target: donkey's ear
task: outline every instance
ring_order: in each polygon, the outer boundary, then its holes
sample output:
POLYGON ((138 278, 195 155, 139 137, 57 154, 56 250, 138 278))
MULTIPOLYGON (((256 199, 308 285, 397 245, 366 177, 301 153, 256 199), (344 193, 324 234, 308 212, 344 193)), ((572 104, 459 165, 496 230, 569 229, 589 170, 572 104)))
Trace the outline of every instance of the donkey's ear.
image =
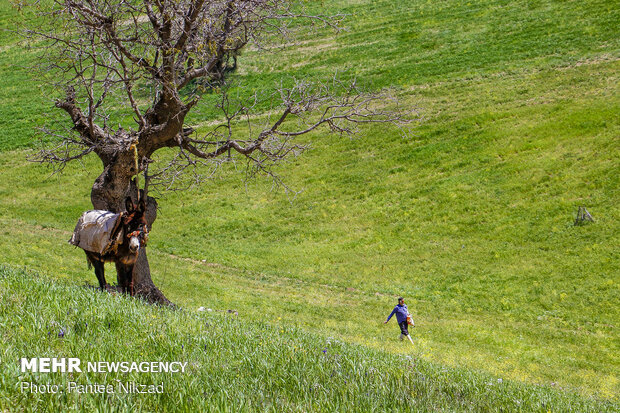
POLYGON ((144 199, 140 199, 139 203, 138 204, 137 210, 142 214, 146 211, 146 203, 144 199))
POLYGON ((127 197, 125 201, 125 207, 127 212, 129 213, 133 212, 133 211, 135 208, 134 204, 131 198, 132 197, 127 197))

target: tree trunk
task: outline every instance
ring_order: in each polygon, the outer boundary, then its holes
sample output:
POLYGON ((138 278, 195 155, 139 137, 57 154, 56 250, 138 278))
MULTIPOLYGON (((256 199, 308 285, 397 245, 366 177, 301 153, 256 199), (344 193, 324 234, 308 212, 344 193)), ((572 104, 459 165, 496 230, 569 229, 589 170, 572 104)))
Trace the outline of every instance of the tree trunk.
MULTIPOLYGON (((134 150, 119 150, 112 156, 103 156, 99 154, 104 164, 104 172, 96 179, 91 192, 91 201, 95 209, 107 210, 118 214, 125 210, 125 199, 129 196, 137 203, 138 189, 132 179, 135 174, 134 150)), ((141 248, 133 270, 133 282, 135 295, 151 303, 173 305, 155 285, 152 281, 146 248, 141 248)), ((157 201, 151 197, 147 197, 145 217, 150 231, 157 215, 157 201)))

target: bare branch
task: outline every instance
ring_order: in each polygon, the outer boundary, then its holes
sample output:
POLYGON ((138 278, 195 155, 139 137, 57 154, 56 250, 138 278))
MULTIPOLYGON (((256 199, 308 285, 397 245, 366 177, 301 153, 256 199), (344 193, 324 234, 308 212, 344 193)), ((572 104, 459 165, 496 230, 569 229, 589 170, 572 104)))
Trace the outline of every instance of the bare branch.
POLYGON ((50 148, 42 142, 40 144, 42 148, 36 153, 28 157, 28 161, 46 164, 51 167, 54 173, 61 172, 69 162, 83 158, 94 150, 94 146, 85 145, 81 139, 70 138, 71 134, 69 130, 61 134, 57 133, 45 128, 40 128, 39 132, 49 137, 60 138, 62 139, 54 146, 50 148))
MULTIPOLYGON (((148 175, 153 187, 171 187, 184 180, 181 174, 189 172, 195 182, 212 175, 223 163, 247 162, 250 172, 269 176, 280 186, 274 166, 307 150, 311 140, 301 137, 320 130, 341 135, 354 136, 362 125, 382 123, 392 125, 404 133, 418 114, 400 108, 394 96, 387 92, 362 92, 354 82, 345 83, 336 76, 328 82, 314 84, 304 79, 288 81, 289 86, 275 86, 275 92, 259 98, 255 95, 246 100, 228 96, 228 72, 236 66, 239 53, 251 42, 261 49, 265 39, 289 39, 294 21, 339 31, 344 15, 330 16, 308 13, 302 5, 280 0, 51 0, 51 8, 44 10, 46 25, 26 29, 23 34, 43 51, 38 73, 42 79, 50 79, 65 96, 54 103, 71 118, 72 130, 59 144, 39 153, 39 161, 63 164, 95 151, 106 167, 112 162, 130 162, 133 155, 127 151, 135 144, 141 161, 138 168, 128 166, 115 172, 133 177, 147 168, 156 152, 163 148, 175 148, 176 154, 148 175), (201 102, 202 94, 197 87, 188 92, 187 87, 198 82, 210 85, 217 84, 221 94, 219 122, 209 131, 186 124, 186 117, 201 102), (128 128, 126 120, 132 118, 136 123, 128 128), (110 126, 111 121, 120 125, 113 130, 110 126)), ((62 137, 55 131, 54 141, 62 137)))

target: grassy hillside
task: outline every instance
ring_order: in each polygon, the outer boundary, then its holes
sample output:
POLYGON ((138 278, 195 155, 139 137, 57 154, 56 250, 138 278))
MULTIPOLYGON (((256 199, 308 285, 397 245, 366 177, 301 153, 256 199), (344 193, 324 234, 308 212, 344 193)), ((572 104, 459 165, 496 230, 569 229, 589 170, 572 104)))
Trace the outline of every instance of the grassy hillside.
POLYGON ((137 301, 59 282, 31 273, 0 266, 0 317, 2 352, 0 363, 0 409, 27 411, 57 411, 75 408, 86 411, 266 411, 361 411, 473 411, 505 409, 528 412, 565 411, 596 412, 613 411, 614 404, 585 399, 550 388, 506 382, 490 376, 457 369, 445 369, 414 357, 391 356, 357 345, 349 345, 335 339, 316 336, 296 328, 249 322, 233 315, 176 311, 146 305, 137 301), (134 382, 147 385, 163 384, 164 393, 147 395, 118 393, 102 395, 66 391, 61 395, 23 393, 19 391, 20 381, 59 385, 66 390, 71 381, 83 385, 95 383, 110 384, 119 389, 117 382, 134 382), (163 361, 187 363, 185 373, 98 373, 85 371, 88 361, 163 361), (34 356, 76 357, 81 359, 82 373, 21 373, 17 359, 34 356))
MULTIPOLYGON (((245 185, 241 174, 225 169, 215 180, 192 192, 164 195, 148 249, 155 280, 172 300, 186 307, 236 308, 245 322, 267 320, 276 325, 297 325, 308 331, 388 353, 405 353, 446 365, 487 371, 499 377, 576 389, 583 394, 612 399, 619 394, 620 253, 619 138, 619 10, 615 2, 533 1, 421 2, 361 1, 335 2, 320 6, 350 14, 347 33, 300 33, 301 45, 291 45, 280 55, 261 56, 251 49, 241 57, 237 80, 244 86, 239 93, 269 88, 282 74, 322 78, 337 69, 373 88, 395 85, 403 101, 420 108, 425 120, 407 140, 388 127, 367 128, 356 140, 341 140, 314 134, 313 150, 279 170, 291 187, 302 191, 291 204, 283 192, 270 192, 271 182, 260 179, 245 185), (396 341, 395 325, 381 325, 398 295, 406 296, 417 320, 415 349, 396 341), (579 205, 586 205, 597 221, 581 228, 571 225, 579 205)), ((46 170, 25 162, 33 126, 46 118, 52 104, 19 67, 33 58, 16 45, 14 35, 2 34, 0 77, 0 125, 2 129, 0 161, 0 261, 27 266, 75 283, 96 282, 81 253, 65 243, 81 211, 89 208, 90 187, 100 170, 96 158, 68 168, 64 175, 50 177, 46 170)), ((214 116, 208 99, 193 120, 206 123, 214 116)), ((9 22, 17 13, 3 2, 1 22, 9 22)))

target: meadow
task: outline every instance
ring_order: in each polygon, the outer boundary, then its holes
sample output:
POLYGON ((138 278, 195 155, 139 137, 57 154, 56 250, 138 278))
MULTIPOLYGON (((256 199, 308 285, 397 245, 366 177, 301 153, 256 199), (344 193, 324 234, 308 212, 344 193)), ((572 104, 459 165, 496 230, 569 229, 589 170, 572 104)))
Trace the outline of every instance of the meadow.
MULTIPOLYGON (((492 375, 528 392, 539 388, 618 402, 619 383, 620 236, 619 152, 620 146, 618 71, 620 11, 614 2, 541 1, 405 2, 374 1, 313 3, 309 6, 347 14, 347 32, 299 32, 298 43, 264 56, 251 48, 241 56, 235 77, 240 95, 271 88, 275 80, 295 76, 322 80, 338 69, 344 78, 356 77, 366 89, 394 88, 404 104, 419 108, 422 120, 407 138, 387 127, 366 128, 354 139, 313 134, 311 150, 277 170, 289 187, 301 191, 294 198, 282 190, 274 191, 268 177, 244 182, 243 166, 228 165, 211 181, 192 191, 160 194, 160 210, 148 248, 154 280, 171 300, 190 312, 201 306, 219 310, 236 309, 245 328, 272 328, 292 328, 299 337, 334 337, 353 354, 372 354, 373 363, 384 358, 396 366, 405 354, 422 363, 485 378, 492 375), (397 341, 396 326, 382 323, 400 294, 406 297, 416 320, 415 347, 397 341), (585 205, 597 221, 584 227, 572 225, 577 207, 585 205)), ((14 267, 27 267, 72 286, 95 281, 82 253, 66 243, 81 211, 90 209, 90 188, 101 167, 95 158, 71 165, 59 176, 25 159, 36 150, 32 127, 62 117, 53 109, 48 91, 29 78, 25 68, 33 59, 9 32, 0 32, 0 172, 0 261, 14 267)), ((206 130, 215 113, 208 98, 193 119, 206 130)), ((6 28, 19 14, 5 2, 0 7, 0 22, 6 28)), ((472 409, 498 410, 499 403, 472 409)), ((469 379, 456 380, 466 389, 469 379)), ((404 391, 405 383, 392 388, 404 391)))

